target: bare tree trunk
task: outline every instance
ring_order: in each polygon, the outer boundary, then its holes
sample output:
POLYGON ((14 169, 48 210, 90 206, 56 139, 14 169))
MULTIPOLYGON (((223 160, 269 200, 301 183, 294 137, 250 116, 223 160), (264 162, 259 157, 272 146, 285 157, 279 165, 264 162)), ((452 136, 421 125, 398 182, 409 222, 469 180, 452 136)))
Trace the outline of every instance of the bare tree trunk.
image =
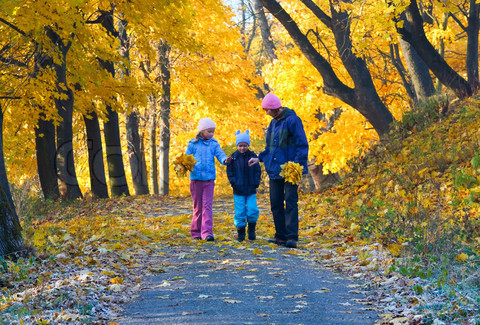
POLYGON ((161 78, 160 79, 163 92, 160 101, 160 132, 159 155, 159 193, 163 195, 169 195, 169 159, 170 137, 170 84, 170 63, 169 61, 170 47, 166 42, 161 41, 158 48, 161 78))
POLYGON ((320 165, 315 164, 315 160, 313 159, 308 162, 308 169, 317 190, 327 186, 332 185, 336 183, 340 180, 340 176, 336 173, 330 173, 324 174, 323 168, 323 164, 318 164, 320 165))
POLYGON ((3 146, 3 113, 1 105, 0 107, 0 187, 3 187, 4 190, 6 195, 7 200, 15 212, 15 207, 9 185, 7 174, 4 157, 3 146))
POLYGON ((52 65, 56 74, 56 86, 58 93, 62 95, 54 99, 58 113, 62 120, 56 128, 57 143, 56 162, 56 167, 60 185, 59 189, 62 199, 75 199, 83 197, 79 186, 76 174, 73 151, 73 129, 72 125, 73 115, 73 104, 74 102, 73 91, 68 87, 66 61, 68 52, 72 42, 71 40, 64 44, 63 40, 51 29, 47 27, 46 32, 52 43, 56 45, 62 55, 60 64, 54 61, 52 65))
POLYGON ((263 44, 268 57, 270 58, 270 62, 278 58, 275 53, 275 46, 271 34, 267 19, 264 11, 263 6, 260 0, 253 0, 254 4, 254 11, 255 15, 258 20, 258 23, 260 28, 263 44))
POLYGON ((409 72, 415 93, 417 99, 421 101, 435 94, 435 88, 428 68, 424 62, 411 45, 407 42, 401 39, 400 40, 400 44, 405 60, 406 65, 409 72))
POLYGON ((0 106, 0 258, 14 257, 21 255, 21 252, 25 250, 25 247, 21 233, 21 226, 16 213, 9 187, 4 160, 3 143, 3 113, 0 106))
MULTIPOLYGON (((148 183, 146 175, 146 169, 143 168, 144 154, 140 147, 140 140, 138 120, 138 116, 136 111, 133 108, 130 114, 126 114, 127 151, 129 159, 133 185, 136 195, 140 195, 149 194, 148 183)), ((121 45, 120 54, 130 63, 129 51, 130 49, 130 40, 127 34, 126 28, 127 24, 127 20, 120 20, 118 25, 119 27, 119 38, 121 45)), ((129 77, 130 71, 127 65, 125 68, 125 74, 129 77)))
POLYGON ((156 122, 157 118, 156 105, 156 97, 152 95, 149 98, 150 113, 149 116, 149 124, 148 129, 150 141, 149 144, 150 168, 150 181, 152 185, 153 193, 155 194, 159 194, 158 173, 157 149, 156 144, 156 127, 157 129, 156 122))
POLYGON ((138 117, 137 112, 133 111, 126 116, 126 121, 127 139, 128 143, 127 147, 130 165, 132 176, 133 185, 135 190, 135 195, 140 195, 149 194, 148 182, 146 170, 144 167, 143 163, 145 160, 144 156, 145 154, 141 147, 140 137, 139 130, 138 121, 138 117))
POLYGON ((107 182, 106 181, 105 170, 103 156, 103 148, 98 117, 96 113, 93 111, 88 114, 92 117, 83 116, 85 124, 87 136, 88 154, 89 170, 92 196, 99 198, 109 198, 107 182))
POLYGON ((37 162, 37 168, 42 191, 45 199, 50 199, 57 200, 60 196, 58 182, 55 166, 56 147, 55 134, 55 127, 52 121, 48 121, 44 120, 42 115, 39 120, 35 129, 36 156, 37 162))
POLYGON ((110 187, 110 191, 112 196, 130 195, 126 178, 123 160, 120 137, 118 113, 113 111, 111 107, 107 104, 107 117, 108 121, 104 122, 104 130, 106 149, 108 168, 110 187))
POLYGON ((466 60, 467 76, 467 80, 474 90, 478 90, 480 86, 479 77, 479 65, 478 61, 479 53, 478 46, 479 48, 479 34, 480 24, 479 19, 480 4, 475 2, 477 0, 470 0, 470 5, 468 18, 467 37, 467 56, 466 60))

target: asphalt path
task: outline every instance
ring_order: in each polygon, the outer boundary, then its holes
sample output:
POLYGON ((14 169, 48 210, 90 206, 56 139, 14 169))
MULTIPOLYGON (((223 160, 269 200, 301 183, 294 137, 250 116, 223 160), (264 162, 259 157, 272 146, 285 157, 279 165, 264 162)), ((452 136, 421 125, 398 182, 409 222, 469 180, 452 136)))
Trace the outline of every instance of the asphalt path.
POLYGON ((186 247, 165 247, 158 257, 158 274, 143 280, 143 287, 138 296, 125 306, 121 319, 117 320, 116 324, 366 324, 374 324, 379 321, 378 312, 365 299, 369 293, 364 291, 361 283, 354 282, 325 268, 310 258, 306 251, 301 249, 293 250, 281 247, 270 248, 263 239, 253 243, 246 241, 244 246, 237 247, 225 246, 218 242, 209 242, 199 241, 197 245, 186 247))

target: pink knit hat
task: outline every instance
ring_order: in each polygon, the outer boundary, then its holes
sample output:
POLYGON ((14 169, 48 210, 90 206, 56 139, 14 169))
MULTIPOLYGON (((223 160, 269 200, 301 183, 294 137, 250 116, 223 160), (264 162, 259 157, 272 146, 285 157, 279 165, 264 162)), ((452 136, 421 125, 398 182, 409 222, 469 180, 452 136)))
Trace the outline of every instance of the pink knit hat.
POLYGON ((281 107, 282 107, 280 99, 275 95, 272 93, 268 93, 263 99, 261 105, 262 108, 267 109, 277 109, 281 107))

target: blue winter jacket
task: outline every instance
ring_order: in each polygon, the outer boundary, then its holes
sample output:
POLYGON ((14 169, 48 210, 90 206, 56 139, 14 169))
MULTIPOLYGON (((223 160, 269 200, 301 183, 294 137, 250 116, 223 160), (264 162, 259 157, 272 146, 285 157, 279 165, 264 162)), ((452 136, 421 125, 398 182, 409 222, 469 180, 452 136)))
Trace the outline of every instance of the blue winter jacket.
POLYGON ((196 163, 190 175, 190 180, 198 180, 202 181, 215 180, 216 176, 215 163, 214 158, 216 157, 221 164, 225 165, 224 161, 227 159, 227 155, 222 150, 217 140, 213 138, 206 140, 200 137, 196 143, 194 138, 189 141, 186 151, 187 155, 193 154, 194 159, 196 159, 196 163))
POLYGON ((293 110, 287 108, 280 120, 272 119, 267 130, 265 150, 259 154, 259 160, 263 162, 270 179, 282 179, 283 177, 279 175, 281 171, 281 165, 289 161, 299 163, 303 168, 303 174, 308 174, 308 169, 307 164, 309 147, 308 143, 301 119, 296 114, 293 110))
POLYGON ((232 160, 227 166, 227 175, 235 195, 248 196, 255 193, 260 183, 261 175, 261 168, 259 163, 249 167, 247 162, 252 158, 257 158, 257 155, 252 151, 248 150, 244 153, 240 153, 237 149, 232 155, 232 160))

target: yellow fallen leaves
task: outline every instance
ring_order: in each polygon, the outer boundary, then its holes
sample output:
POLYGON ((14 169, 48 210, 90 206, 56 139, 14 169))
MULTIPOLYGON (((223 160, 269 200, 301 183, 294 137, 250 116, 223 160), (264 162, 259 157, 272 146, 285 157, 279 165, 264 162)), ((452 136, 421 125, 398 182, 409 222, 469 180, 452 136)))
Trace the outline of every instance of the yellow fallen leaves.
POLYGON ((194 159, 193 155, 187 155, 183 153, 176 156, 174 162, 175 167, 174 168, 178 176, 185 176, 187 173, 187 171, 192 172, 196 162, 196 159, 194 159))
POLYGON ((279 167, 283 168, 282 169, 280 173, 280 176, 284 177, 286 182, 289 182, 293 184, 297 184, 301 181, 302 177, 303 166, 302 166, 298 163, 291 162, 287 162, 279 167))
POLYGON ((462 254, 459 254, 454 258, 458 261, 463 262, 468 260, 468 255, 464 253, 460 253, 462 254))

